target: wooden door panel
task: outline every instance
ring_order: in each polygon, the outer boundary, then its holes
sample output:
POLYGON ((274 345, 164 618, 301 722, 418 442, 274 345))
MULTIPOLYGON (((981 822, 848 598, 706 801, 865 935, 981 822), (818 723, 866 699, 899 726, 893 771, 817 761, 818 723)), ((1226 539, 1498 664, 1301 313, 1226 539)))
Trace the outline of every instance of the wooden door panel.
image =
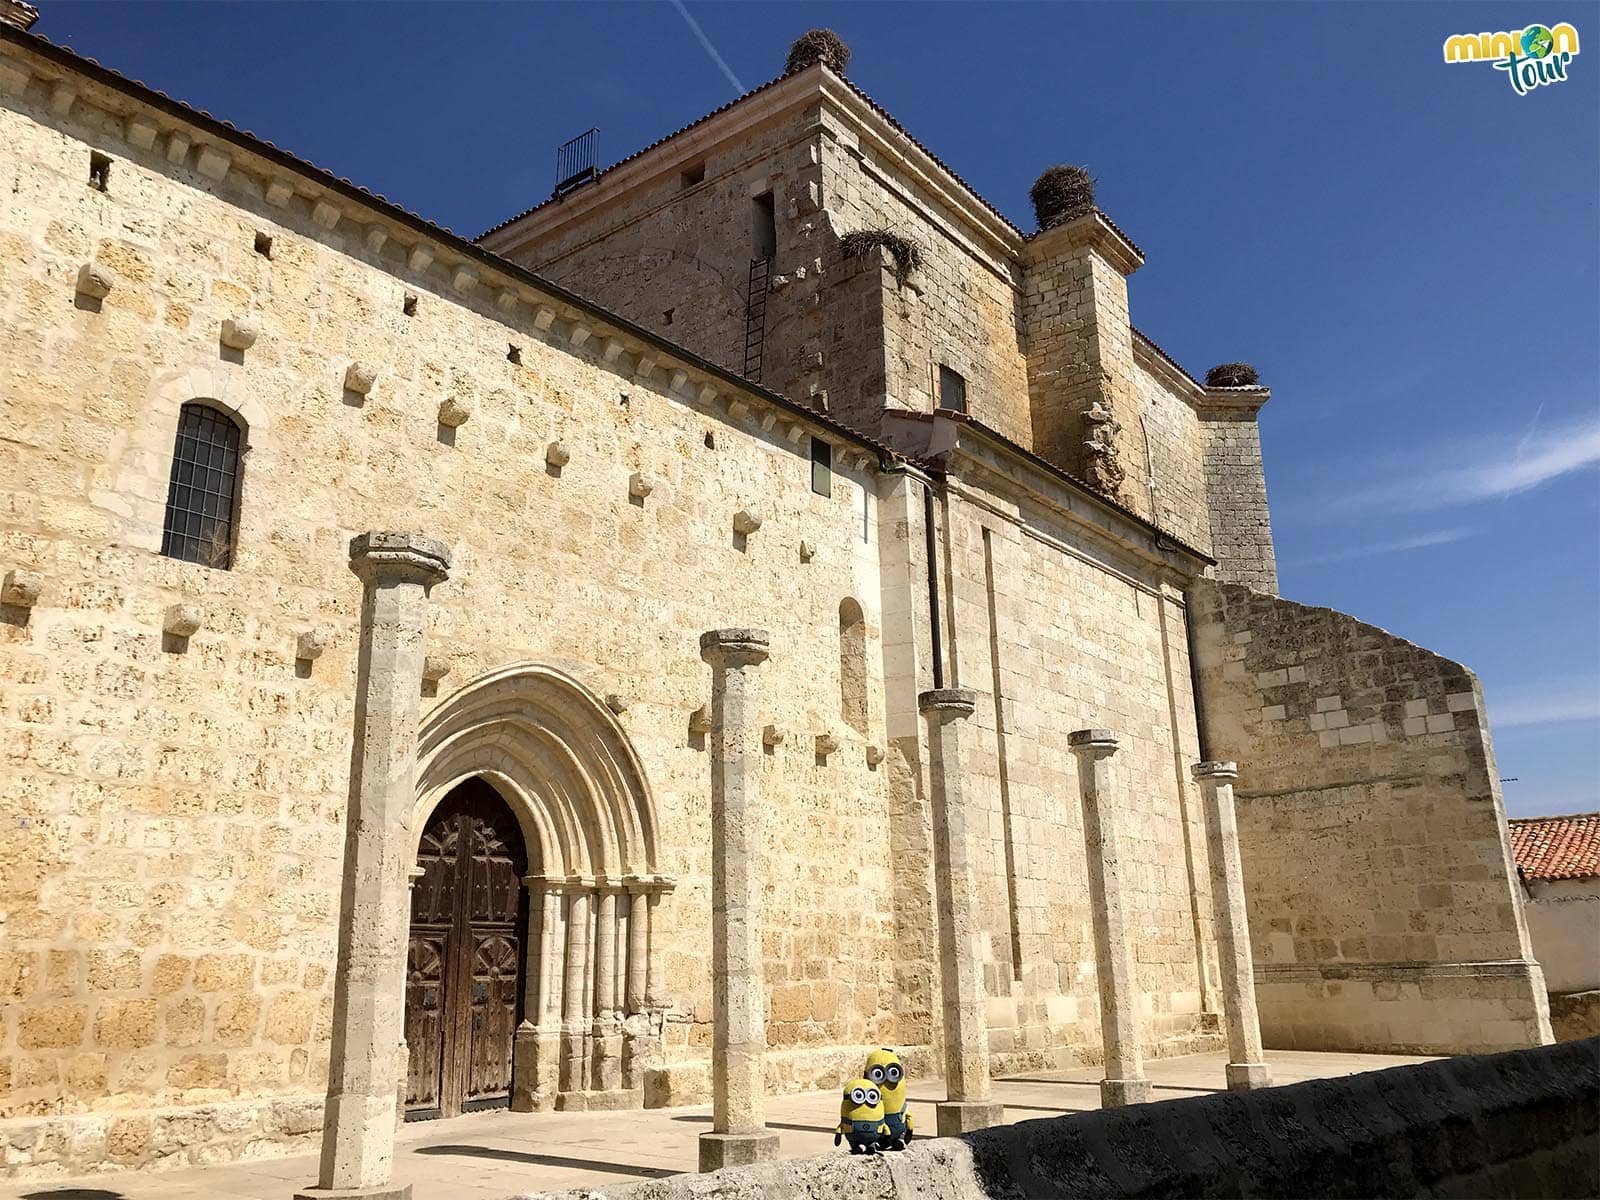
POLYGON ((514 1033, 520 1015, 522 960, 525 931, 522 885, 527 860, 516 821, 497 793, 479 779, 457 787, 432 815, 419 843, 418 866, 422 869, 412 892, 412 961, 408 961, 406 1025, 410 1054, 407 1107, 411 1116, 453 1115, 468 1107, 486 1107, 509 1102, 514 1033))
POLYGON ((519 941, 512 932, 475 932, 476 944, 471 985, 470 1070, 464 1103, 475 1104, 501 1097, 509 1097, 511 1082, 511 1052, 517 1017, 521 948, 519 941))
POLYGON ((407 1089, 405 1102, 408 1109, 428 1110, 438 1108, 440 1103, 440 1076, 442 1045, 443 971, 446 935, 421 933, 414 929, 409 942, 406 980, 405 1035, 409 1050, 407 1089))

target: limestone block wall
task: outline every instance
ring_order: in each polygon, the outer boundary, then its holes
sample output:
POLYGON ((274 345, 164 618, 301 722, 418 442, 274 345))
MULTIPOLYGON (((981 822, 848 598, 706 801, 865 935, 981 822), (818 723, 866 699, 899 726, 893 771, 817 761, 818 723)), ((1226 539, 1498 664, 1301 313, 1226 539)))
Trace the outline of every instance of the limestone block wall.
POLYGON ((434 591, 428 648, 450 671, 423 695, 423 719, 467 681, 519 660, 556 664, 613 705, 643 764, 663 831, 661 872, 677 879, 663 922, 669 1061, 699 1062, 710 1046, 708 761, 689 719, 710 693, 698 633, 739 623, 770 628, 769 721, 787 736, 766 759, 771 1085, 832 1084, 866 1044, 895 1040, 892 854, 883 767, 868 748, 885 745, 875 456, 667 355, 333 187, 85 77, 66 77, 7 42, 0 123, 8 201, 0 213, 1 564, 43 578, 37 606, 0 613, 0 907, 6 918, 0 957, 0 1136, 7 1170, 35 1173, 254 1154, 314 1134, 325 1074, 360 588, 345 559, 350 535, 370 528, 415 530, 451 545, 452 578, 434 591), (160 525, 179 405, 195 398, 222 404, 248 424, 235 564, 224 572, 159 556, 160 525), (838 610, 848 597, 864 612, 870 709, 861 731, 842 719, 838 610), (811 492, 809 436, 836 443, 832 496, 811 492), (163 613, 178 601, 198 606, 204 621, 187 640, 163 634, 163 613), (113 286, 97 306, 74 299, 81 266, 108 267, 113 286), (250 315, 260 334, 243 352, 218 344, 223 320, 250 315), (297 662, 297 638, 311 628, 327 634, 322 656, 297 662), (91 150, 112 159, 108 190, 87 185, 91 150), (352 363, 376 374, 365 397, 344 387, 352 363), (732 528, 740 508, 765 518, 746 538, 732 528), (446 400, 470 414, 463 424, 440 421, 446 400), (814 749, 821 732, 840 742, 824 760, 814 749), (630 486, 641 472, 655 481, 642 499, 630 486))
POLYGON ((1551 994, 1600 990, 1600 879, 1590 878, 1530 881, 1526 886, 1525 911, 1534 954, 1543 969, 1546 985, 1551 994))
POLYGON ((1028 245, 1021 317, 1027 346, 1027 376, 1034 448, 1041 456, 1147 517, 1151 514, 1149 437, 1141 419, 1126 277, 1142 260, 1136 249, 1096 212, 1035 235, 1028 245))
MULTIPOLYGON (((742 374, 756 196, 771 191, 777 238, 772 274, 793 273, 821 253, 813 206, 799 203, 814 175, 814 115, 788 108, 741 132, 737 142, 723 142, 665 157, 650 177, 622 186, 609 173, 566 198, 482 239, 485 246, 727 369, 742 374)), ((768 297, 763 383, 792 395, 792 376, 798 373, 798 349, 787 340, 786 327, 801 314, 792 311, 782 287, 768 297)))
POLYGON ((1165 372, 1159 377, 1139 362, 1134 373, 1138 396, 1138 415, 1148 459, 1139 469, 1150 478, 1151 520, 1198 549, 1212 553, 1211 522, 1209 518, 1207 480, 1204 469, 1204 452, 1208 439, 1196 409, 1165 372))
POLYGON ((1237 809, 1263 1032, 1267 1045, 1286 1048, 1456 1053, 1538 1045, 1550 1039, 1542 975, 1531 951, 1509 845, 1481 688, 1466 668, 1333 610, 1303 606, 1235 584, 1204 580, 1189 589, 1206 757, 1238 761, 1237 809))
POLYGON ((1258 422, 1259 397, 1240 396, 1238 402, 1224 402, 1230 389, 1207 389, 1208 403, 1201 408, 1201 450, 1209 514, 1211 551, 1218 563, 1214 574, 1218 579, 1275 595, 1279 589, 1258 422))
MULTIPOLYGON (((1020 270, 1012 254, 977 233, 899 165, 867 144, 848 123, 829 114, 822 144, 822 199, 833 231, 838 237, 854 231, 886 229, 915 241, 922 261, 903 286, 885 277, 882 313, 887 374, 880 407, 929 413, 937 404, 938 366, 942 363, 964 376, 970 414, 1027 448, 1034 439, 1027 406, 1027 380, 1018 316, 1020 270)), ((829 372, 829 391, 846 386, 857 365, 840 359, 829 372)))
POLYGON ((1066 748, 1070 731, 1091 726, 1114 729, 1124 741, 1113 763, 1126 866, 1121 875, 1133 938, 1144 1045, 1153 1054, 1184 1053, 1216 1044, 1209 864, 1198 798, 1187 765, 1199 759, 1180 594, 1162 586, 1159 576, 1074 528, 1058 514, 994 476, 964 470, 942 515, 943 552, 947 555, 948 677, 978 693, 966 794, 988 811, 987 853, 980 861, 991 1045, 997 1065, 1013 1071, 1099 1059, 1101 1049, 1094 945, 1076 764, 1066 748))

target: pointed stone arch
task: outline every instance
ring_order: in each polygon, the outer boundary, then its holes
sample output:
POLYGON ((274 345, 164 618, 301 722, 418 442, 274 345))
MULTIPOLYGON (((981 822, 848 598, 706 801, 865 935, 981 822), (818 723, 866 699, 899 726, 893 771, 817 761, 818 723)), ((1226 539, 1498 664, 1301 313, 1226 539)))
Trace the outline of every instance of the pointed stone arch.
POLYGON ((514 1038, 511 1105, 514 1109, 638 1105, 644 1066, 658 1054, 665 1004, 661 1000, 659 903, 673 882, 662 873, 659 823, 646 776, 625 730, 599 697, 567 671, 548 664, 524 662, 503 667, 471 680, 440 703, 421 723, 417 744, 416 789, 411 828, 413 851, 432 813, 458 785, 469 779, 483 779, 501 795, 520 825, 528 857, 526 967, 523 974, 523 1018, 514 1038))
POLYGON ((417 751, 417 798, 412 824, 414 843, 434 807, 459 783, 476 775, 486 778, 501 792, 520 822, 531 860, 543 876, 620 877, 658 874, 660 855, 658 822, 646 777, 625 730, 603 702, 570 674, 549 665, 519 662, 474 679, 447 698, 422 722, 417 751))

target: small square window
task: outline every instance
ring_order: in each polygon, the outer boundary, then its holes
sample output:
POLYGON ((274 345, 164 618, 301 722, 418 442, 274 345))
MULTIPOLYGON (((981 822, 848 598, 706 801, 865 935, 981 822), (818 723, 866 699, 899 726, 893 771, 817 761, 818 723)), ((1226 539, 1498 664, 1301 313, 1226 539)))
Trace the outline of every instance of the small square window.
POLYGON ((706 173, 705 163, 701 162, 685 169, 682 173, 680 179, 682 190, 686 190, 704 182, 706 173))
POLYGON ((938 407, 943 410, 962 413, 967 413, 966 381, 962 375, 945 365, 939 364, 939 386, 938 407))
POLYGON ((111 161, 108 156, 92 152, 90 156, 90 165, 89 180, 90 186, 99 191, 104 192, 108 190, 111 161))
POLYGON ((822 439, 813 437, 811 441, 811 488, 814 493, 826 497, 832 497, 831 444, 822 439))

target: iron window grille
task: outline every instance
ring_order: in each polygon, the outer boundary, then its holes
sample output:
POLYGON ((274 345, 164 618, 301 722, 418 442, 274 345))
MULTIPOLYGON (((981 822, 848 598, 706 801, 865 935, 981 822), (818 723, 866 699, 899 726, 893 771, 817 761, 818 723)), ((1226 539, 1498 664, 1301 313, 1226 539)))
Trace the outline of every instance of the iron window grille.
POLYGON ((241 428, 232 418, 204 403, 187 403, 181 408, 165 512, 161 554, 168 557, 221 569, 231 568, 237 508, 241 428))

